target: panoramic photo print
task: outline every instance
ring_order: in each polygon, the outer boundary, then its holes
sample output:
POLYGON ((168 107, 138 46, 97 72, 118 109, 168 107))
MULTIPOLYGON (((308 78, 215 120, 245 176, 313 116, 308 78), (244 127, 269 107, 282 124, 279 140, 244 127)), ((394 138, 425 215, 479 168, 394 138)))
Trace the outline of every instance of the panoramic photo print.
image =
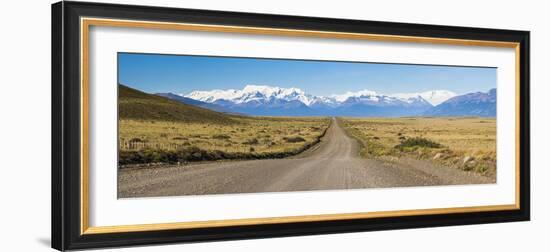
POLYGON ((118 53, 118 198, 247 193, 456 185, 496 183, 496 68, 488 67, 426 65, 207 56, 118 53))

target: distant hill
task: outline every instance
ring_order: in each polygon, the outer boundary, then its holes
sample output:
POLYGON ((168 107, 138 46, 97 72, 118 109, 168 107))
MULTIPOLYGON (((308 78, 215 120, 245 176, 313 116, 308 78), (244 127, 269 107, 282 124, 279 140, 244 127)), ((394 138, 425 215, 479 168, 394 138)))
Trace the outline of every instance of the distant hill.
POLYGON ((145 93, 135 89, 119 84, 118 87, 119 94, 118 105, 119 118, 124 119, 152 120, 173 121, 190 122, 207 123, 226 124, 239 123, 232 116, 222 113, 191 105, 185 104, 163 97, 145 93))
POLYGON ((496 117, 496 89, 490 89, 487 93, 481 92, 471 93, 454 97, 424 112, 423 115, 430 116, 471 116, 496 117))

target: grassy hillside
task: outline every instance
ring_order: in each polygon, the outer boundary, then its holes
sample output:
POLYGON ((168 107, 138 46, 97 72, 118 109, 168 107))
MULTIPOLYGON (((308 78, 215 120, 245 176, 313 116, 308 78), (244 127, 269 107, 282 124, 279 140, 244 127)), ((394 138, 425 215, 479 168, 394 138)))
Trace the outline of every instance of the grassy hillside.
POLYGON ((120 84, 118 88, 119 92, 118 108, 119 112, 119 119, 128 119, 148 121, 162 121, 175 122, 198 123, 229 124, 239 123, 234 117, 221 113, 185 104, 159 96, 145 93, 120 84))

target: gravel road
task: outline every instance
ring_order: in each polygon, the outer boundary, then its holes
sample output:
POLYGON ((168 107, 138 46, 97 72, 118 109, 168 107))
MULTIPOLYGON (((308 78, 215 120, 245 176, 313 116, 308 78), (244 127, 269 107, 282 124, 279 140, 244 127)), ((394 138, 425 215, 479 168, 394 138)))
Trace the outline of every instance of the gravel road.
POLYGON ((214 162, 177 166, 118 170, 118 198, 162 196, 219 194, 319 190, 395 187, 464 184, 495 183, 494 179, 452 168, 439 166, 431 162, 406 158, 402 158, 391 161, 385 161, 362 158, 358 156, 359 145, 356 140, 346 135, 346 133, 334 118, 332 123, 320 143, 303 153, 292 158, 240 161, 230 161, 214 162))

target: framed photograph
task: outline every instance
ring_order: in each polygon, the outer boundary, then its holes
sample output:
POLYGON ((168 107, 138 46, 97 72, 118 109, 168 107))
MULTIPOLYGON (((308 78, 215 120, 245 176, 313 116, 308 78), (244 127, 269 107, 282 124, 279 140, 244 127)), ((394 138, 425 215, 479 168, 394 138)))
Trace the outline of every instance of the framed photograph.
POLYGON ((52 248, 62 250, 163 243, 258 238, 518 221, 529 221, 530 206, 529 179, 529 31, 520 31, 259 14, 64 1, 52 5, 52 248))

